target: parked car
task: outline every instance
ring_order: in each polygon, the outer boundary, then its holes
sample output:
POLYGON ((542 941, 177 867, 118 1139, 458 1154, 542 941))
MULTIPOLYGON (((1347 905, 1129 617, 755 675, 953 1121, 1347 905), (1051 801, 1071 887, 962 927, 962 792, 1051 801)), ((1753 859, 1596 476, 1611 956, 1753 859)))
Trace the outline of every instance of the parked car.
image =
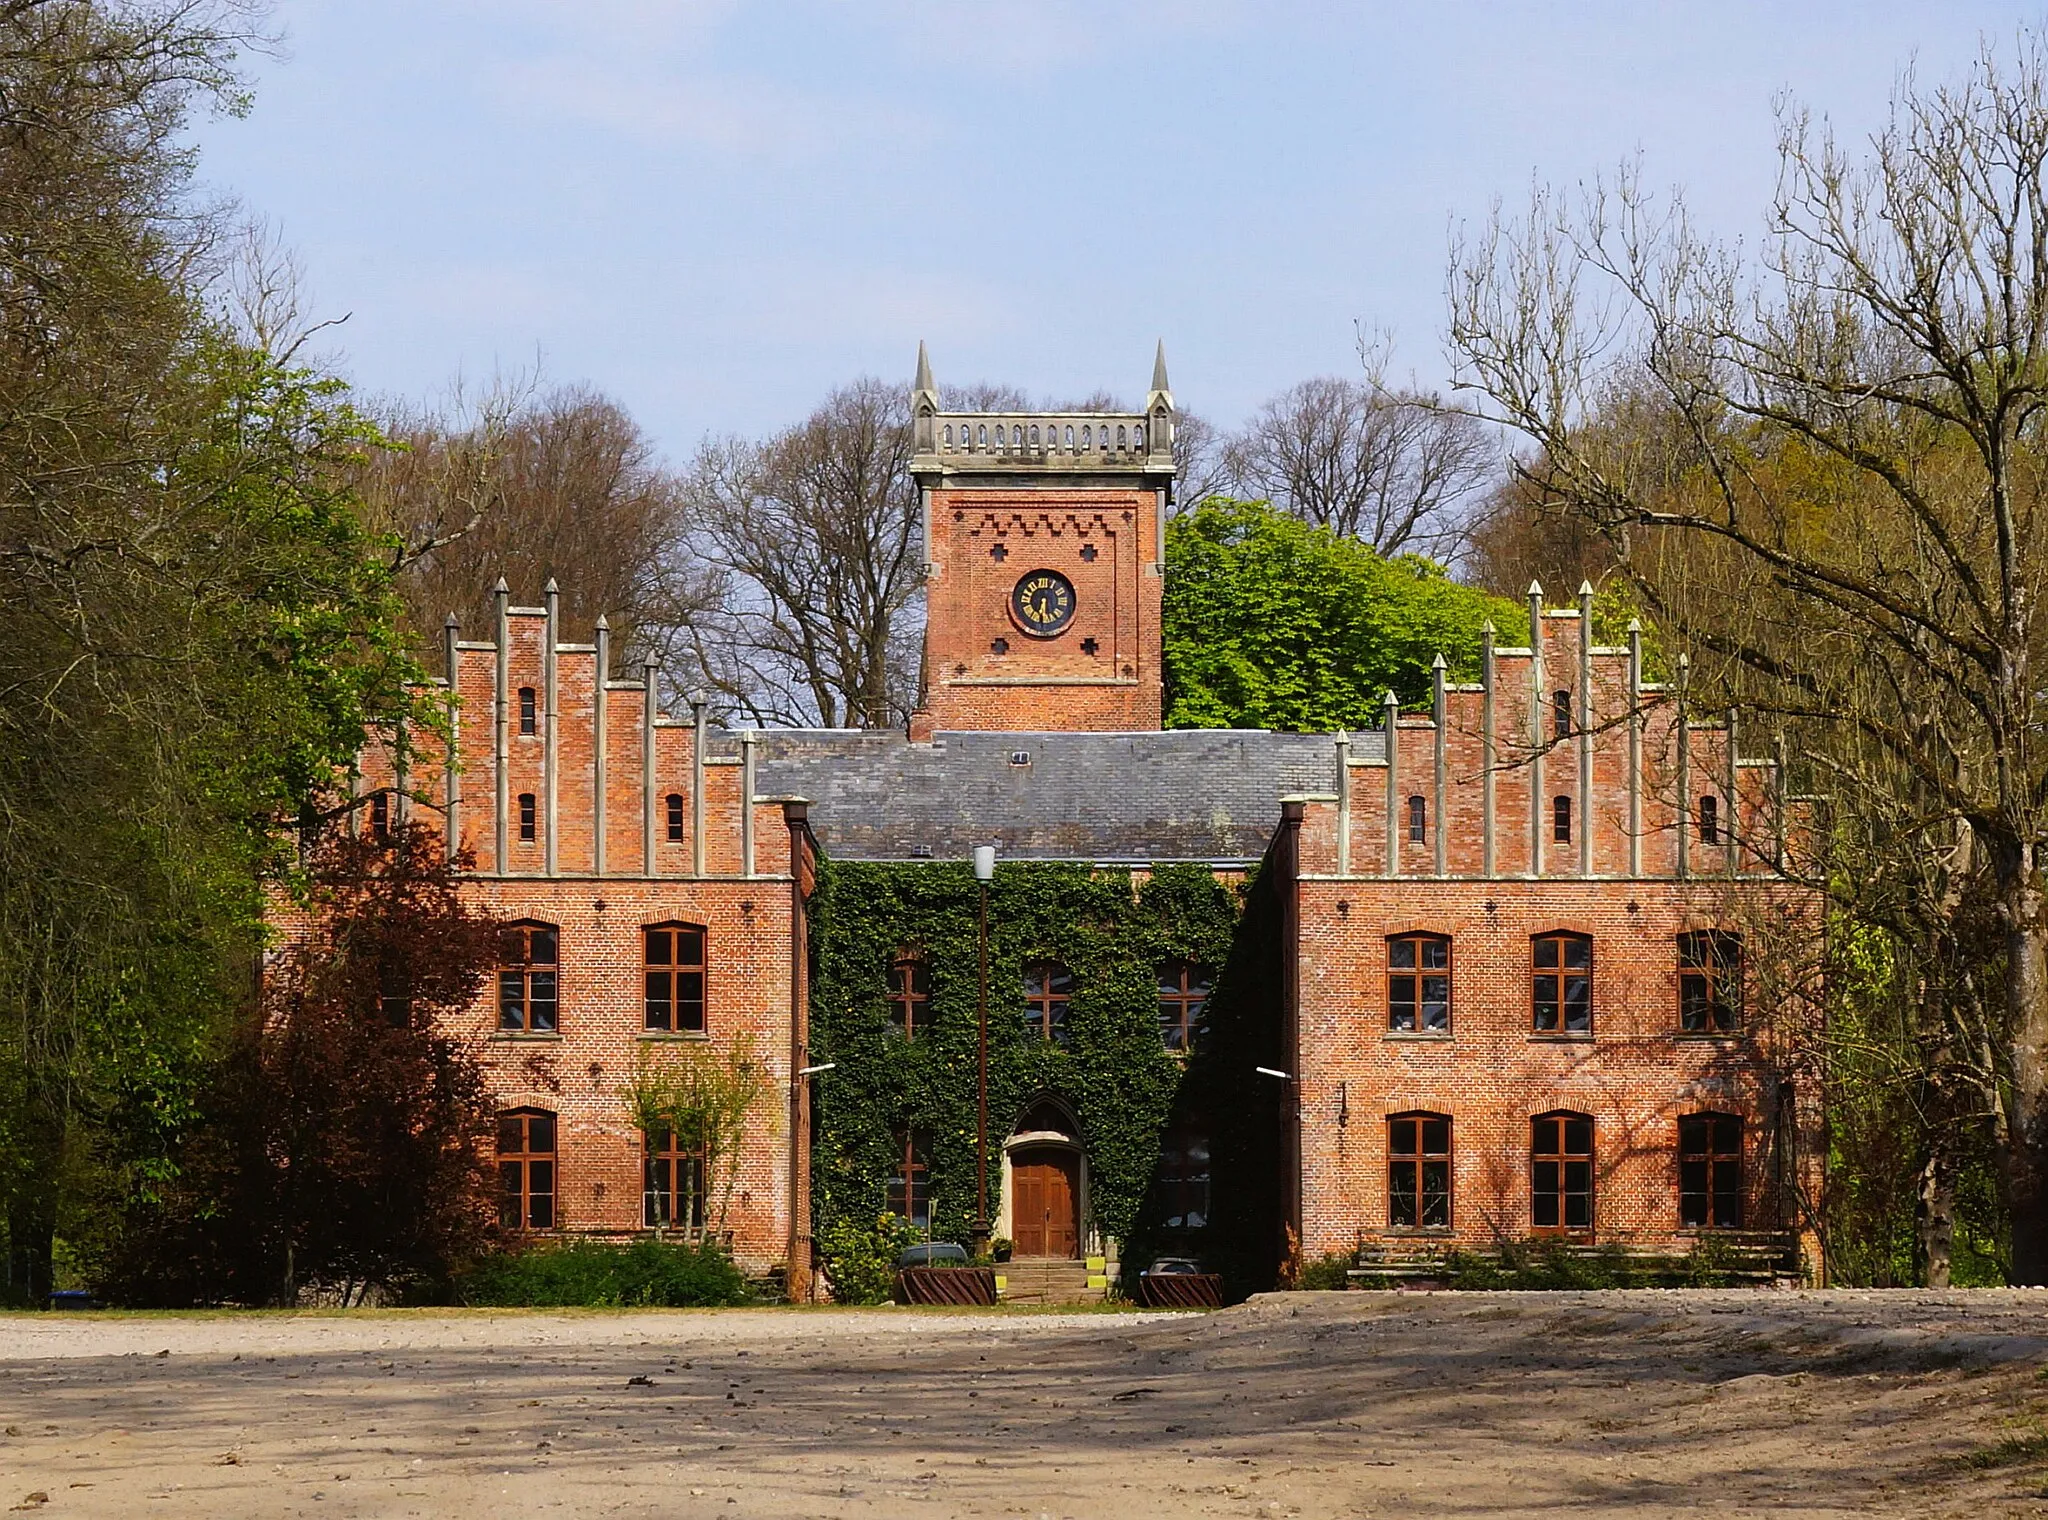
POLYGON ((1204 1269, 1197 1259, 1185 1257, 1162 1257, 1154 1260, 1147 1270, 1149 1275, 1201 1275, 1204 1269))
POLYGON ((929 1242, 912 1245, 900 1252, 896 1264, 898 1269, 928 1266, 965 1266, 970 1259, 966 1249, 957 1243, 929 1242))

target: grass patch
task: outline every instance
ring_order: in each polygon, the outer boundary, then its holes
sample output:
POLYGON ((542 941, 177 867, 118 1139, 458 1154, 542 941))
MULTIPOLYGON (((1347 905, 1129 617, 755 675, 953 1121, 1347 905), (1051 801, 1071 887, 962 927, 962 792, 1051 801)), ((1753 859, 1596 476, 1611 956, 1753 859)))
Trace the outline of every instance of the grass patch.
POLYGON ((1947 1460, 1943 1465, 1951 1470, 1993 1470, 2048 1461, 2048 1430, 2037 1427, 2033 1430, 2011 1435, 1989 1446, 1947 1460))

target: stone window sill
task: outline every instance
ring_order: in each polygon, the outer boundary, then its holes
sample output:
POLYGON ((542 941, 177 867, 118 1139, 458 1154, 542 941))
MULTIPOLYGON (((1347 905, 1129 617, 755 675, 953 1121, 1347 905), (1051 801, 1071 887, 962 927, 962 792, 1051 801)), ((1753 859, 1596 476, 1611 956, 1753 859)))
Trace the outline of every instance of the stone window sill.
POLYGON ((493 1032, 491 1039, 510 1043, 531 1042, 559 1042, 563 1037, 559 1031, 498 1030, 493 1032))
POLYGON ((641 1041, 659 1043, 674 1043, 707 1042, 711 1039, 708 1031, 682 1031, 642 1030, 637 1036, 641 1041))
POLYGON ((1744 1038, 1741 1031, 1681 1031, 1674 1032, 1674 1038, 1680 1042, 1722 1044, 1737 1042, 1744 1038))
POLYGON ((1406 1043, 1451 1043, 1454 1037, 1452 1031, 1429 1031, 1387 1030, 1384 1037, 1390 1041, 1406 1043))
POLYGON ((1527 1037, 1531 1043, 1557 1043, 1561 1044, 1584 1043, 1594 1043, 1595 1035, 1591 1032, 1568 1032, 1534 1031, 1527 1037))

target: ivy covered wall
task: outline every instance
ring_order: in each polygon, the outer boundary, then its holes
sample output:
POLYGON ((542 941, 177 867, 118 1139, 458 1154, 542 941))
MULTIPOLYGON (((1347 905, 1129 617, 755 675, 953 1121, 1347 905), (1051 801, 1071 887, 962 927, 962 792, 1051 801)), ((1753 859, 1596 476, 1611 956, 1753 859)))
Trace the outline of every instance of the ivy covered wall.
MULTIPOLYGON (((1247 888, 1199 866, 1163 865, 1150 874, 1056 863, 1000 863, 989 896, 989 1206, 992 1224, 999 1204, 1001 1145, 1026 1105, 1043 1092, 1059 1095, 1076 1114, 1089 1164, 1094 1227, 1123 1243, 1127 1272, 1159 1235, 1147 1206, 1165 1127, 1192 1110, 1211 1128, 1233 1132, 1247 1111, 1230 1094, 1233 1072, 1257 1056, 1243 1032, 1266 1026, 1262 946, 1248 942, 1247 888), (1179 957, 1211 972, 1210 1044, 1187 1058, 1164 1051, 1158 1028, 1158 968, 1179 957), (1023 968, 1037 958, 1064 962, 1075 978, 1064 1047, 1026 1031, 1023 968)), ((815 1088, 814 1205, 821 1237, 835 1222, 871 1221, 884 1210, 901 1128, 926 1131, 934 1238, 967 1241, 975 1207, 977 970, 977 885, 966 863, 887 864, 824 862, 813 906, 812 1060, 836 1063, 815 1088), (929 1026, 907 1041, 890 1021, 888 963, 903 948, 921 953, 930 972, 929 1026)))

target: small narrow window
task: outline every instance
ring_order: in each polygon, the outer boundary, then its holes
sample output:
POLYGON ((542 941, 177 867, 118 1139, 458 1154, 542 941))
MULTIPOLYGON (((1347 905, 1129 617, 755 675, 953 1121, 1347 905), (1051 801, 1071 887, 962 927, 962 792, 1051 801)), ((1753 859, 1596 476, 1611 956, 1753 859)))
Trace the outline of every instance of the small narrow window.
POLYGON ((703 1033, 706 1029, 706 930, 701 926, 671 923, 649 926, 644 929, 644 1027, 650 1031, 677 1033, 703 1033))
POLYGON ((909 951, 899 951, 892 959, 888 968, 888 987, 887 998, 891 1026, 906 1039, 914 1039, 927 1030, 929 1019, 930 987, 929 968, 922 957, 909 951))
POLYGON ((1199 1230, 1205 1226, 1210 1209, 1210 1143, 1205 1133, 1191 1126, 1182 1125, 1168 1131, 1162 1141, 1157 1174, 1163 1229, 1176 1232, 1199 1230))
POLYGON ((524 735, 534 735, 537 731, 537 702, 535 688, 523 687, 519 689, 519 734, 524 735))
POLYGON ((1439 935, 1404 935, 1388 940, 1388 998, 1389 1028, 1396 1031, 1435 1033, 1450 1032, 1450 939, 1439 935))
POLYGON ((1733 1114, 1704 1112, 1679 1117, 1680 1226, 1689 1229, 1739 1229, 1743 1228, 1742 1119, 1733 1114))
POLYGON ((1568 795, 1558 795, 1553 800, 1553 842, 1568 844, 1572 841, 1572 798, 1568 795))
POLYGON ((1067 1019, 1073 984, 1072 972, 1058 961, 1035 961, 1026 966, 1024 980, 1026 1026, 1032 1035, 1049 1043, 1065 1046, 1067 1039, 1067 1019))
POLYGON ((923 1130, 905 1127, 893 1133, 894 1166, 888 1182, 887 1210, 920 1230, 929 1232, 931 1225, 931 1203, 928 1179, 929 1137, 923 1130))
POLYGON ((370 832, 372 839, 380 843, 388 842, 390 835, 390 809, 388 793, 380 791, 371 797, 370 814, 370 832))
POLYGON ((537 821, 537 814, 535 793, 523 793, 518 795, 519 825, 519 838, 521 842, 531 842, 536 839, 537 821))
POLYGON ((1560 689, 1554 692, 1552 702, 1553 709, 1554 737, 1559 740, 1570 737, 1574 729, 1572 696, 1568 689, 1560 689))
POLYGON ((500 1226, 509 1231, 553 1229, 556 1223, 556 1122, 554 1114, 538 1110, 516 1110, 500 1114, 497 1123, 497 1157, 500 1199, 500 1226))
POLYGON ((1707 845, 1718 845, 1721 841, 1718 797, 1711 795, 1703 795, 1698 800, 1697 824, 1700 843, 1707 845))
POLYGON ((1678 936, 1678 963, 1680 1027, 1683 1032, 1717 1034, 1733 1032, 1739 1021, 1742 1003, 1742 946, 1739 936, 1721 931, 1698 931, 1678 936))
POLYGON ((1593 946, 1590 937, 1562 933, 1537 936, 1532 940, 1532 1027, 1539 1033, 1591 1033, 1593 986, 1593 946))
POLYGON ((410 1027, 412 1020, 411 979, 403 963, 393 955, 385 959, 379 966, 378 988, 379 1010, 386 1023, 394 1028, 410 1027))
POLYGON ((1407 801, 1407 837, 1410 843, 1426 843, 1427 823, 1427 808, 1425 798, 1420 795, 1411 795, 1407 801))
POLYGON ((1584 1237, 1591 1234, 1593 1221, 1593 1120, 1586 1114, 1562 1112, 1540 1115, 1532 1121, 1531 1147, 1532 1223, 1535 1233, 1584 1237))
POLYGON ((681 843, 684 839, 684 797, 679 793, 669 793, 665 800, 666 824, 666 838, 669 843, 681 843))
POLYGON ((702 1230, 704 1223, 705 1194, 702 1149, 684 1142, 673 1130, 657 1129, 644 1133, 643 1220, 647 1228, 662 1229, 676 1228, 694 1234, 702 1230))
POLYGON ((534 921, 506 925, 500 932, 499 991, 499 1030, 522 1033, 550 1033, 557 1028, 559 932, 555 926, 534 921))
POLYGON ((1393 1228, 1422 1229, 1449 1229, 1451 1222, 1451 1119, 1445 1115, 1423 1113, 1393 1115, 1388 1121, 1389 1180, 1388 1199, 1388 1223, 1393 1228))
POLYGON ((1206 1005, 1210 992, 1209 977, 1200 966, 1186 960, 1173 960, 1161 967, 1158 976, 1158 1020, 1163 1048, 1170 1051, 1193 1051, 1206 1033, 1206 1005))

